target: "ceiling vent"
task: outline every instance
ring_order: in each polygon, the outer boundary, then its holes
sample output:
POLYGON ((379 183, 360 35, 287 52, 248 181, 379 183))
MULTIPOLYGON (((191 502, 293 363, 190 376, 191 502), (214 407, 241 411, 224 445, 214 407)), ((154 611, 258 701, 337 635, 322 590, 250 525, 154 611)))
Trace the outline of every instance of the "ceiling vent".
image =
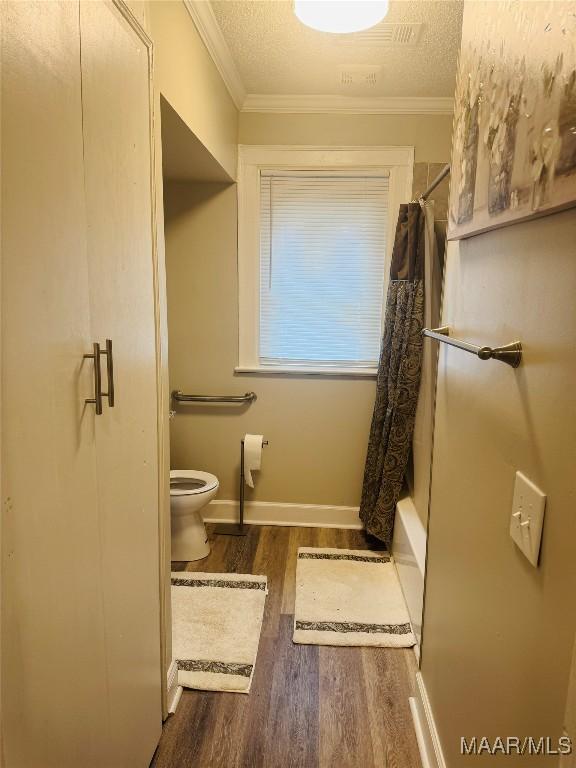
POLYGON ((379 47, 415 47, 419 42, 423 26, 425 26, 421 23, 381 23, 369 29, 359 32, 343 35, 341 37, 341 42, 345 45, 349 45, 378 48, 379 47))
POLYGON ((359 93, 368 93, 377 85, 381 69, 381 65, 342 65, 338 71, 338 80, 339 84, 345 92, 351 95, 355 95, 359 93))

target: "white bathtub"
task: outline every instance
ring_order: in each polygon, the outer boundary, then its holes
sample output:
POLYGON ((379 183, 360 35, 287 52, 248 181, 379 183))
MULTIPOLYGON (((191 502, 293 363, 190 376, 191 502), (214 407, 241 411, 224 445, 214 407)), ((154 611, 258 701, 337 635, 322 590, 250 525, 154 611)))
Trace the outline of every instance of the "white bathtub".
POLYGON ((425 565, 426 549, 426 531, 410 496, 399 500, 397 505, 392 547, 392 552, 418 644, 415 650, 418 656, 421 639, 425 565))

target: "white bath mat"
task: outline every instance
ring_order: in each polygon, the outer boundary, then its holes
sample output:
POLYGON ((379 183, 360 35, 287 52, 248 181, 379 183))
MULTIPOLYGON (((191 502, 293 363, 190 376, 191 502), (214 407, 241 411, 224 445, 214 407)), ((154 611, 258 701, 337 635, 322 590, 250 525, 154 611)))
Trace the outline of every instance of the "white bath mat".
POLYGON ((263 576, 226 573, 222 574, 191 572, 172 572, 173 657, 178 667, 178 683, 183 686, 197 689, 249 693, 257 655, 267 590, 267 578, 263 576))
POLYGON ((297 557, 295 610, 293 639, 295 643, 340 646, 412 647, 415 642, 405 601, 392 559, 388 553, 362 550, 299 548, 297 557))

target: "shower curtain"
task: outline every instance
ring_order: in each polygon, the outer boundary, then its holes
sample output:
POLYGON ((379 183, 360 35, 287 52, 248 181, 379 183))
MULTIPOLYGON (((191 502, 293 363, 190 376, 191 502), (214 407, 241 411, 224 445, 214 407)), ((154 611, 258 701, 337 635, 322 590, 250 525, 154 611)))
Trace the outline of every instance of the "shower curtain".
POLYGON ((384 330, 377 379, 377 388, 365 467, 360 512, 360 517, 369 533, 391 545, 396 503, 401 490, 410 452, 420 383, 423 341, 421 333, 424 321, 424 291, 425 251, 433 247, 433 209, 422 203, 401 204, 394 243, 386 305, 384 330))

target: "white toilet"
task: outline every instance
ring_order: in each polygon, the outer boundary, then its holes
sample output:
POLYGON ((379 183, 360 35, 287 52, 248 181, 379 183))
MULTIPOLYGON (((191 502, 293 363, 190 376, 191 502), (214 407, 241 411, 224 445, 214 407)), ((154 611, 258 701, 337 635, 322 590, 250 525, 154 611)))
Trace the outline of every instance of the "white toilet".
POLYGON ((171 540, 171 560, 176 561, 192 561, 206 557, 210 552, 207 534, 200 510, 204 508, 215 496, 219 487, 219 482, 217 477, 209 473, 195 470, 170 470, 171 540))

